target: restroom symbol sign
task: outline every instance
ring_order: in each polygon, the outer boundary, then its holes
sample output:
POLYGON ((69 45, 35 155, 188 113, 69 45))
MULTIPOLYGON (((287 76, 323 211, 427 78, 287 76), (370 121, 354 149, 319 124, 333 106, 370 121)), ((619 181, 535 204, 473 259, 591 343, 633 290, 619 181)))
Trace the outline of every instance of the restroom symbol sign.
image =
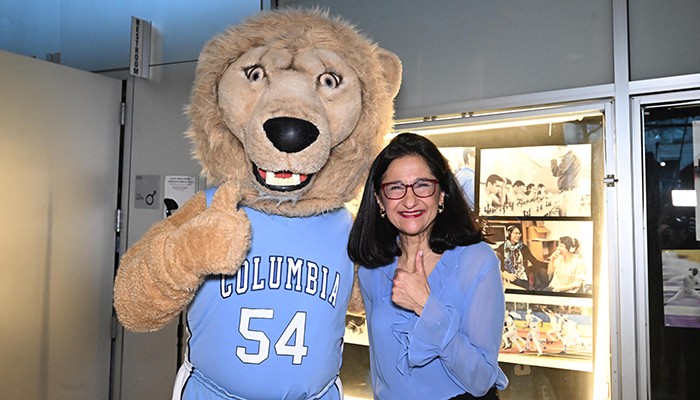
POLYGON ((161 176, 157 175, 137 175, 135 183, 134 200, 134 207, 142 209, 159 209, 161 205, 161 201, 162 193, 160 192, 161 180, 161 176))

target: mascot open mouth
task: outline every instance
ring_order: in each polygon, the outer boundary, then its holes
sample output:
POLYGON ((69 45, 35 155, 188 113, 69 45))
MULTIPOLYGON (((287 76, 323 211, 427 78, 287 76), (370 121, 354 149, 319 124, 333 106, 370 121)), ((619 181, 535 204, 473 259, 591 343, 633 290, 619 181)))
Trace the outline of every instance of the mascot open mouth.
POLYGON ((283 192, 287 192, 299 190, 309 184, 313 175, 309 174, 304 174, 294 173, 290 171, 267 171, 260 168, 253 164, 253 172, 256 179, 263 186, 271 190, 283 192))

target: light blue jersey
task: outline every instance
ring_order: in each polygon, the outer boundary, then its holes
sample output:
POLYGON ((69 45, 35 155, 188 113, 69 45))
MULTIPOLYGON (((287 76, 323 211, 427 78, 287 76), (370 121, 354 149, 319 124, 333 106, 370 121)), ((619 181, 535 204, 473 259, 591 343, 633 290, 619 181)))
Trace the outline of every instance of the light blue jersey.
MULTIPOLYGON (((236 276, 210 276, 201 286, 188 310, 187 321, 191 336, 188 343, 188 363, 183 367, 189 380, 183 382, 183 399, 339 399, 336 380, 341 364, 345 316, 353 281, 353 265, 346 253, 347 240, 352 220, 346 209, 315 216, 298 218, 270 215, 248 208, 244 208, 252 227, 251 249, 236 276)), ((213 194, 211 190, 206 192, 208 205, 213 194)))

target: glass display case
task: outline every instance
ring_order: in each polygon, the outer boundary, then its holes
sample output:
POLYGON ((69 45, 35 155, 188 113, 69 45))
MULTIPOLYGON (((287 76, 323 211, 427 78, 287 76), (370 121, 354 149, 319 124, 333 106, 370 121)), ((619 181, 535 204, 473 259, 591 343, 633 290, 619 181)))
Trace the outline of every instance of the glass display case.
MULTIPOLYGON (((474 113, 398 121, 393 134, 409 131, 425 135, 438 146, 450 163, 485 228, 491 245, 501 261, 506 300, 503 338, 499 361, 510 382, 509 387, 500 393, 502 399, 580 399, 607 398, 610 382, 610 338, 609 289, 607 277, 604 174, 606 125, 605 104, 588 103, 537 107, 521 110, 474 113)), ((347 399, 372 399, 367 356, 365 321, 349 316, 344 363, 341 373, 347 399)))

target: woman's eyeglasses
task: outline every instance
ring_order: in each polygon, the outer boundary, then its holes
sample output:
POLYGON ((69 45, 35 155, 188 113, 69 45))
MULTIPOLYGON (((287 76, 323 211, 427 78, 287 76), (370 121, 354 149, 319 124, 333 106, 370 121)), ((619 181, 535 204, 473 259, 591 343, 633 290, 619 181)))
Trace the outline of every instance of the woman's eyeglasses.
POLYGON ((424 198, 432 196, 435 192, 439 181, 435 179, 420 179, 412 184, 405 184, 401 182, 390 182, 381 184, 381 188, 385 197, 388 199, 395 200, 402 199, 406 194, 409 187, 410 187, 415 195, 420 198, 424 198))

